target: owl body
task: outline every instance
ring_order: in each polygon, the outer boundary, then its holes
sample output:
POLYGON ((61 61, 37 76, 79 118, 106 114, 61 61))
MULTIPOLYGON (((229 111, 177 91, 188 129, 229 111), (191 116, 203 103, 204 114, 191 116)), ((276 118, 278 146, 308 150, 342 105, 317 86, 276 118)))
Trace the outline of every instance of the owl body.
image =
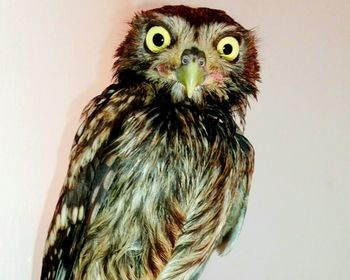
POLYGON ((94 99, 84 111, 82 124, 77 132, 73 146, 68 174, 58 202, 47 240, 41 279, 130 279, 134 280, 197 279, 213 251, 225 252, 229 251, 240 230, 245 213, 254 161, 254 150, 239 128, 238 119, 242 121, 249 94, 255 96, 258 65, 252 35, 221 11, 206 9, 197 10, 183 6, 167 6, 162 8, 141 13, 134 18, 131 30, 117 52, 116 73, 116 82, 94 99), (236 42, 229 36, 228 43, 224 44, 223 61, 217 61, 218 51, 212 45, 222 45, 222 36, 234 34, 242 36, 239 40, 243 46, 240 57, 226 59, 227 50, 233 50, 236 42), (193 15, 199 11, 205 15, 205 24, 193 22, 193 15))

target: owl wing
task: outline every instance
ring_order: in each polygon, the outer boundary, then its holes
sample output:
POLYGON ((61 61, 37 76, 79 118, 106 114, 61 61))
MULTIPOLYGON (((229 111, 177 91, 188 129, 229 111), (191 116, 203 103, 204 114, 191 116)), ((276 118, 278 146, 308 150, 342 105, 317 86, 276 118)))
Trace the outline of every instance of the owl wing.
POLYGON ((217 249, 221 255, 229 253, 238 237, 242 227, 246 212, 249 193, 254 165, 254 151, 253 147, 245 137, 238 132, 235 137, 237 147, 236 160, 236 164, 238 177, 232 206, 230 214, 228 217, 217 246, 217 249))
POLYGON ((133 100, 127 99, 125 95, 119 94, 117 85, 110 85, 103 93, 92 100, 83 112, 83 121, 76 134, 72 148, 67 176, 58 201, 50 227, 46 242, 41 275, 41 279, 72 279, 72 272, 74 265, 78 258, 81 247, 84 242, 84 238, 87 227, 94 219, 112 181, 106 178, 114 178, 113 164, 114 160, 113 155, 106 152, 110 139, 118 133, 124 117, 127 113, 133 100))

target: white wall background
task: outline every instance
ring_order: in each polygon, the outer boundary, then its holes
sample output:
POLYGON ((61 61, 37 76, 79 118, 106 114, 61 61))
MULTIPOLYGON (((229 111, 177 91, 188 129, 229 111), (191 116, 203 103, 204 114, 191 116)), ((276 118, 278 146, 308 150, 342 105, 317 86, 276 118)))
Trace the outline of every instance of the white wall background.
MULTIPOLYGON (((233 252, 224 258, 213 257, 203 276, 203 280, 216 279, 309 280, 350 279, 350 109, 350 16, 350 2, 346 0, 297 0, 293 1, 245 0, 213 1, 186 1, 193 6, 206 6, 223 9, 248 28, 256 27, 260 40, 260 55, 262 70, 261 94, 258 103, 252 101, 247 123, 247 135, 256 148, 256 168, 248 212, 242 235, 233 252)), ((180 1, 120 1, 64 0, 58 1, 26 0, 0 0, 0 132, 1 136, 0 165, 1 190, 0 197, 0 279, 39 279, 42 253, 45 236, 66 171, 69 151, 82 108, 94 96, 100 93, 110 82, 113 51, 122 39, 128 27, 126 23, 136 10, 150 8, 180 1)))

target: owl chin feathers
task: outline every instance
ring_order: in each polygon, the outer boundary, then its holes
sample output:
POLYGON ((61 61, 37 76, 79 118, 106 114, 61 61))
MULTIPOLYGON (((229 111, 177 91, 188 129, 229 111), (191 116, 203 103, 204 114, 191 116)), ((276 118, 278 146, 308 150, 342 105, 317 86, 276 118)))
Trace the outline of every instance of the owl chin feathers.
POLYGON ((195 104, 202 105, 203 103, 203 94, 204 92, 202 86, 197 86, 193 91, 190 97, 189 97, 187 93, 184 85, 183 85, 179 82, 175 82, 171 88, 171 98, 174 103, 182 102, 188 98, 192 100, 195 104))

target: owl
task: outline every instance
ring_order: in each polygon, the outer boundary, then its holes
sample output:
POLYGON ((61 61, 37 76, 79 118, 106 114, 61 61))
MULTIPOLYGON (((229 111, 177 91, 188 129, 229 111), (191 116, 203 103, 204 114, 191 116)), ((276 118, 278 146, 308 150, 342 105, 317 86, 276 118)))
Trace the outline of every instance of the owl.
POLYGON ((130 30, 116 52, 114 67, 114 82, 90 102, 83 112, 81 124, 74 138, 67 175, 53 216, 45 246, 41 279, 64 279, 93 280, 100 279, 135 280, 198 279, 204 267, 215 250, 224 255, 230 250, 241 229, 246 210, 254 163, 254 149, 243 135, 245 113, 249 97, 256 97, 258 92, 256 84, 259 80, 259 67, 254 33, 244 28, 224 12, 220 10, 182 6, 165 6, 160 8, 138 12, 131 21, 130 30))

